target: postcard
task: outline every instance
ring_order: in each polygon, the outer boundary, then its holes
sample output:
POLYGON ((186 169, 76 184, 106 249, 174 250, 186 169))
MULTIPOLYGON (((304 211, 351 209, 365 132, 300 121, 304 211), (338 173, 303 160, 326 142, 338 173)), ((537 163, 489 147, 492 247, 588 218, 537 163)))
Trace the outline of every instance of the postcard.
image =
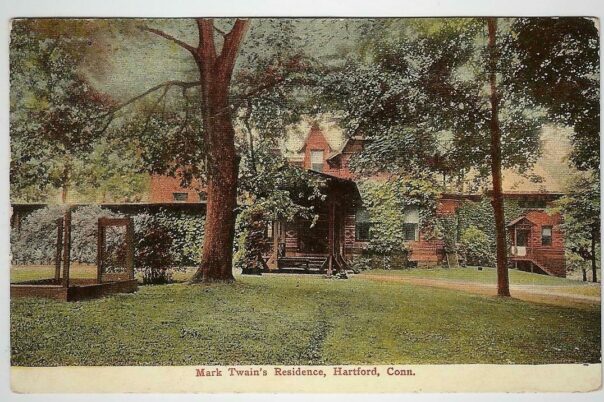
POLYGON ((183 18, 21 18, 10 21, 10 373, 13 393, 199 392, 203 393, 464 392, 590 392, 601 388, 600 21, 590 17, 295 18, 291 17, 183 18))

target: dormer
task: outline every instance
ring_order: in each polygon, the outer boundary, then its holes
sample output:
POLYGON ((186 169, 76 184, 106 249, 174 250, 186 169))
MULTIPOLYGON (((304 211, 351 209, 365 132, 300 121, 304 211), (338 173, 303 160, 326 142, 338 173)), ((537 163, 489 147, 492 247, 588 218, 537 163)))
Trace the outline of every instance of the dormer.
POLYGON ((327 171, 326 160, 330 157, 332 150, 318 124, 315 122, 312 126, 304 145, 300 150, 300 152, 304 152, 304 161, 303 165, 305 169, 321 172, 327 171))

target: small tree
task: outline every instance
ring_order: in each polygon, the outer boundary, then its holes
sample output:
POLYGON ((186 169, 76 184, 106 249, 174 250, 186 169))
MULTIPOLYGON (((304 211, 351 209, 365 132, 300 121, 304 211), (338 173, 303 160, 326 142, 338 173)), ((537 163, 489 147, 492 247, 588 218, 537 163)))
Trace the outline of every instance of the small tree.
POLYGON ((167 228, 158 223, 151 215, 146 214, 135 217, 135 268, 143 273, 143 283, 148 284, 161 284, 169 282, 171 278, 170 276, 169 269, 173 264, 173 258, 171 252, 172 238, 167 228))
POLYGON ((600 192, 599 175, 592 174, 574 176, 573 183, 569 189, 568 194, 557 201, 556 209, 562 213, 564 219, 563 226, 566 236, 566 248, 578 255, 585 260, 591 262, 592 276, 592 281, 597 283, 597 250, 600 244, 600 192))

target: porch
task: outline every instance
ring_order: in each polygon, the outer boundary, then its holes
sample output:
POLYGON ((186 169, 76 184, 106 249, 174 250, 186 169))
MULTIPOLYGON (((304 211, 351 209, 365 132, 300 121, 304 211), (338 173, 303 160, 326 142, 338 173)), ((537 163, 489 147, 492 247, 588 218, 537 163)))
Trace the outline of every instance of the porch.
POLYGON ((348 270, 346 239, 346 217, 354 214, 355 208, 361 204, 361 199, 355 182, 318 172, 311 171, 311 173, 319 176, 326 181, 323 191, 326 197, 323 201, 315 201, 312 205, 317 214, 317 218, 315 222, 309 219, 298 219, 293 222, 279 221, 273 222, 269 231, 269 236, 273 242, 272 251, 267 261, 268 272, 322 274, 330 275, 339 272, 348 270))

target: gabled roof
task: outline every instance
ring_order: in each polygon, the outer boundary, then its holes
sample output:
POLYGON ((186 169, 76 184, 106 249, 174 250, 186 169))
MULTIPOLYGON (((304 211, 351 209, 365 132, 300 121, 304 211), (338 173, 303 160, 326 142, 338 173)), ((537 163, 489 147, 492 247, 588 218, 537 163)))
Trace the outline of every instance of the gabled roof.
POLYGON ((341 156, 349 144, 350 140, 359 141, 366 141, 366 140, 363 136, 359 135, 355 135, 347 138, 344 143, 340 150, 328 158, 327 157, 327 161, 335 160, 337 157, 341 156))
POLYGON ((297 151, 298 153, 303 152, 304 152, 307 145, 309 139, 313 134, 321 136, 326 144, 327 144, 329 151, 330 152, 334 151, 333 150, 326 138, 325 135, 318 124, 316 122, 312 124, 311 128, 304 141, 304 143, 301 148, 297 151))
POLYGON ((528 221, 531 225, 535 225, 535 223, 530 220, 525 216, 520 216, 512 221, 506 225, 506 227, 510 227, 515 225, 524 220, 528 221))

